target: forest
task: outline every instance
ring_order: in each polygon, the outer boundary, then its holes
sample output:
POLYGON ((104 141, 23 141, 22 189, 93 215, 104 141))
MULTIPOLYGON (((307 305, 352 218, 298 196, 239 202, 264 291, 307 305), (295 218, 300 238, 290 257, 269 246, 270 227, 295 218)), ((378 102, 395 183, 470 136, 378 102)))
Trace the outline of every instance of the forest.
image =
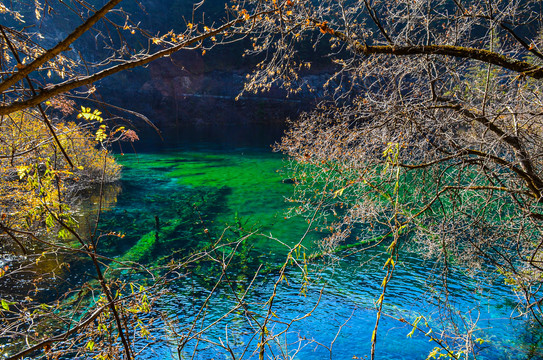
POLYGON ((0 356, 4 359, 451 359, 543 359, 543 2, 530 0, 13 0, 0 2, 0 356))

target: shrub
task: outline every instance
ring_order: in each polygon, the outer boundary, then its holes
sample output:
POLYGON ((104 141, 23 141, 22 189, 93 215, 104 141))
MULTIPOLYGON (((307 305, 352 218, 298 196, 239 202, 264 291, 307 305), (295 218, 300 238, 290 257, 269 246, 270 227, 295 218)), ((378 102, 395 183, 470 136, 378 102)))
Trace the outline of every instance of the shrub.
POLYGON ((103 142, 96 140, 92 133, 84 127, 91 127, 93 123, 78 124, 71 122, 66 123, 57 121, 53 125, 59 141, 73 164, 72 169, 41 117, 36 113, 18 112, 0 118, 0 206, 2 210, 3 223, 7 226, 21 226, 30 227, 38 223, 49 225, 47 213, 52 209, 61 213, 66 212, 73 194, 98 182, 113 182, 120 178, 121 167, 107 149, 103 142))

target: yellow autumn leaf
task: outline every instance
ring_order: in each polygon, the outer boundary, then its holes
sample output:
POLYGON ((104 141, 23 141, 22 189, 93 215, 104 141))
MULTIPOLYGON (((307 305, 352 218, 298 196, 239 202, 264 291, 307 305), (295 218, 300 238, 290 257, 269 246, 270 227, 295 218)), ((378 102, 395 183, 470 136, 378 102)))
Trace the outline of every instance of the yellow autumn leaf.
POLYGON ((338 196, 342 196, 343 192, 344 192, 345 188, 342 188, 338 190, 333 193, 334 196, 332 197, 335 198, 338 196))

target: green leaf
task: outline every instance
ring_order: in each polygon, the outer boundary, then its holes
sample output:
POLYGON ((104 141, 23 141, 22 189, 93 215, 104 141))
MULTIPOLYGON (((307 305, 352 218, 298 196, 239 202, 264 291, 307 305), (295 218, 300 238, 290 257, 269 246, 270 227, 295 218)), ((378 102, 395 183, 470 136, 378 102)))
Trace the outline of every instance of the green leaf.
POLYGON ((95 342, 91 340, 87 343, 86 348, 90 351, 92 351, 95 343, 93 343, 95 342))
POLYGON ((20 166, 16 168, 18 173, 20 181, 21 180, 26 176, 28 168, 28 166, 20 166))
POLYGON ((54 219, 50 214, 46 217, 45 221, 47 228, 52 228, 55 224, 54 219))
POLYGON ((342 196, 343 193, 346 188, 342 188, 338 190, 333 193, 334 196, 332 197, 335 198, 338 196, 342 196))
POLYGON ((10 305, 14 305, 16 303, 14 302, 10 302, 3 299, 1 299, 1 306, 4 310, 9 311, 9 307, 10 305))
POLYGON ((60 239, 68 239, 70 237, 70 233, 69 231, 65 229, 61 229, 60 231, 59 229, 58 235, 60 239))
POLYGON ((422 316, 420 316, 416 318, 412 326, 413 327, 411 331, 407 336, 409 338, 411 338, 417 328, 418 323, 419 323, 422 318, 422 316))

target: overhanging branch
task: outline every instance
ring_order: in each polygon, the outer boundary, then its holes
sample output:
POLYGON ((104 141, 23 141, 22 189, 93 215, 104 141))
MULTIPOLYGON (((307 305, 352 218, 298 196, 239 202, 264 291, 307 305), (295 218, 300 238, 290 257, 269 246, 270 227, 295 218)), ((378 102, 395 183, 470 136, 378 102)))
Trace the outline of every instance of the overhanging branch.
POLYGON ((17 102, 4 106, 0 106, 0 115, 5 115, 37 105, 54 96, 74 89, 86 85, 90 84, 122 71, 145 65, 157 59, 168 56, 182 49, 190 46, 205 39, 218 34, 244 20, 245 19, 237 19, 223 25, 216 29, 200 35, 179 44, 138 59, 128 61, 111 67, 88 76, 81 77, 73 79, 48 87, 41 91, 36 95, 24 101, 17 102))
POLYGON ((110 0, 110 1, 78 27, 69 35, 55 46, 15 73, 2 82, 0 84, 0 93, 5 91, 18 82, 22 80, 31 73, 50 60, 62 52, 68 50, 70 45, 93 26, 97 22, 102 18, 122 0, 110 0))
POLYGON ((351 45, 357 53, 364 55, 385 54, 397 56, 426 55, 438 55, 475 60, 501 67, 535 79, 543 79, 543 67, 528 62, 515 59, 492 51, 468 47, 448 45, 419 45, 399 46, 389 45, 375 46, 362 44, 358 41, 353 41, 342 32, 326 27, 325 31, 329 33, 333 36, 351 45))

